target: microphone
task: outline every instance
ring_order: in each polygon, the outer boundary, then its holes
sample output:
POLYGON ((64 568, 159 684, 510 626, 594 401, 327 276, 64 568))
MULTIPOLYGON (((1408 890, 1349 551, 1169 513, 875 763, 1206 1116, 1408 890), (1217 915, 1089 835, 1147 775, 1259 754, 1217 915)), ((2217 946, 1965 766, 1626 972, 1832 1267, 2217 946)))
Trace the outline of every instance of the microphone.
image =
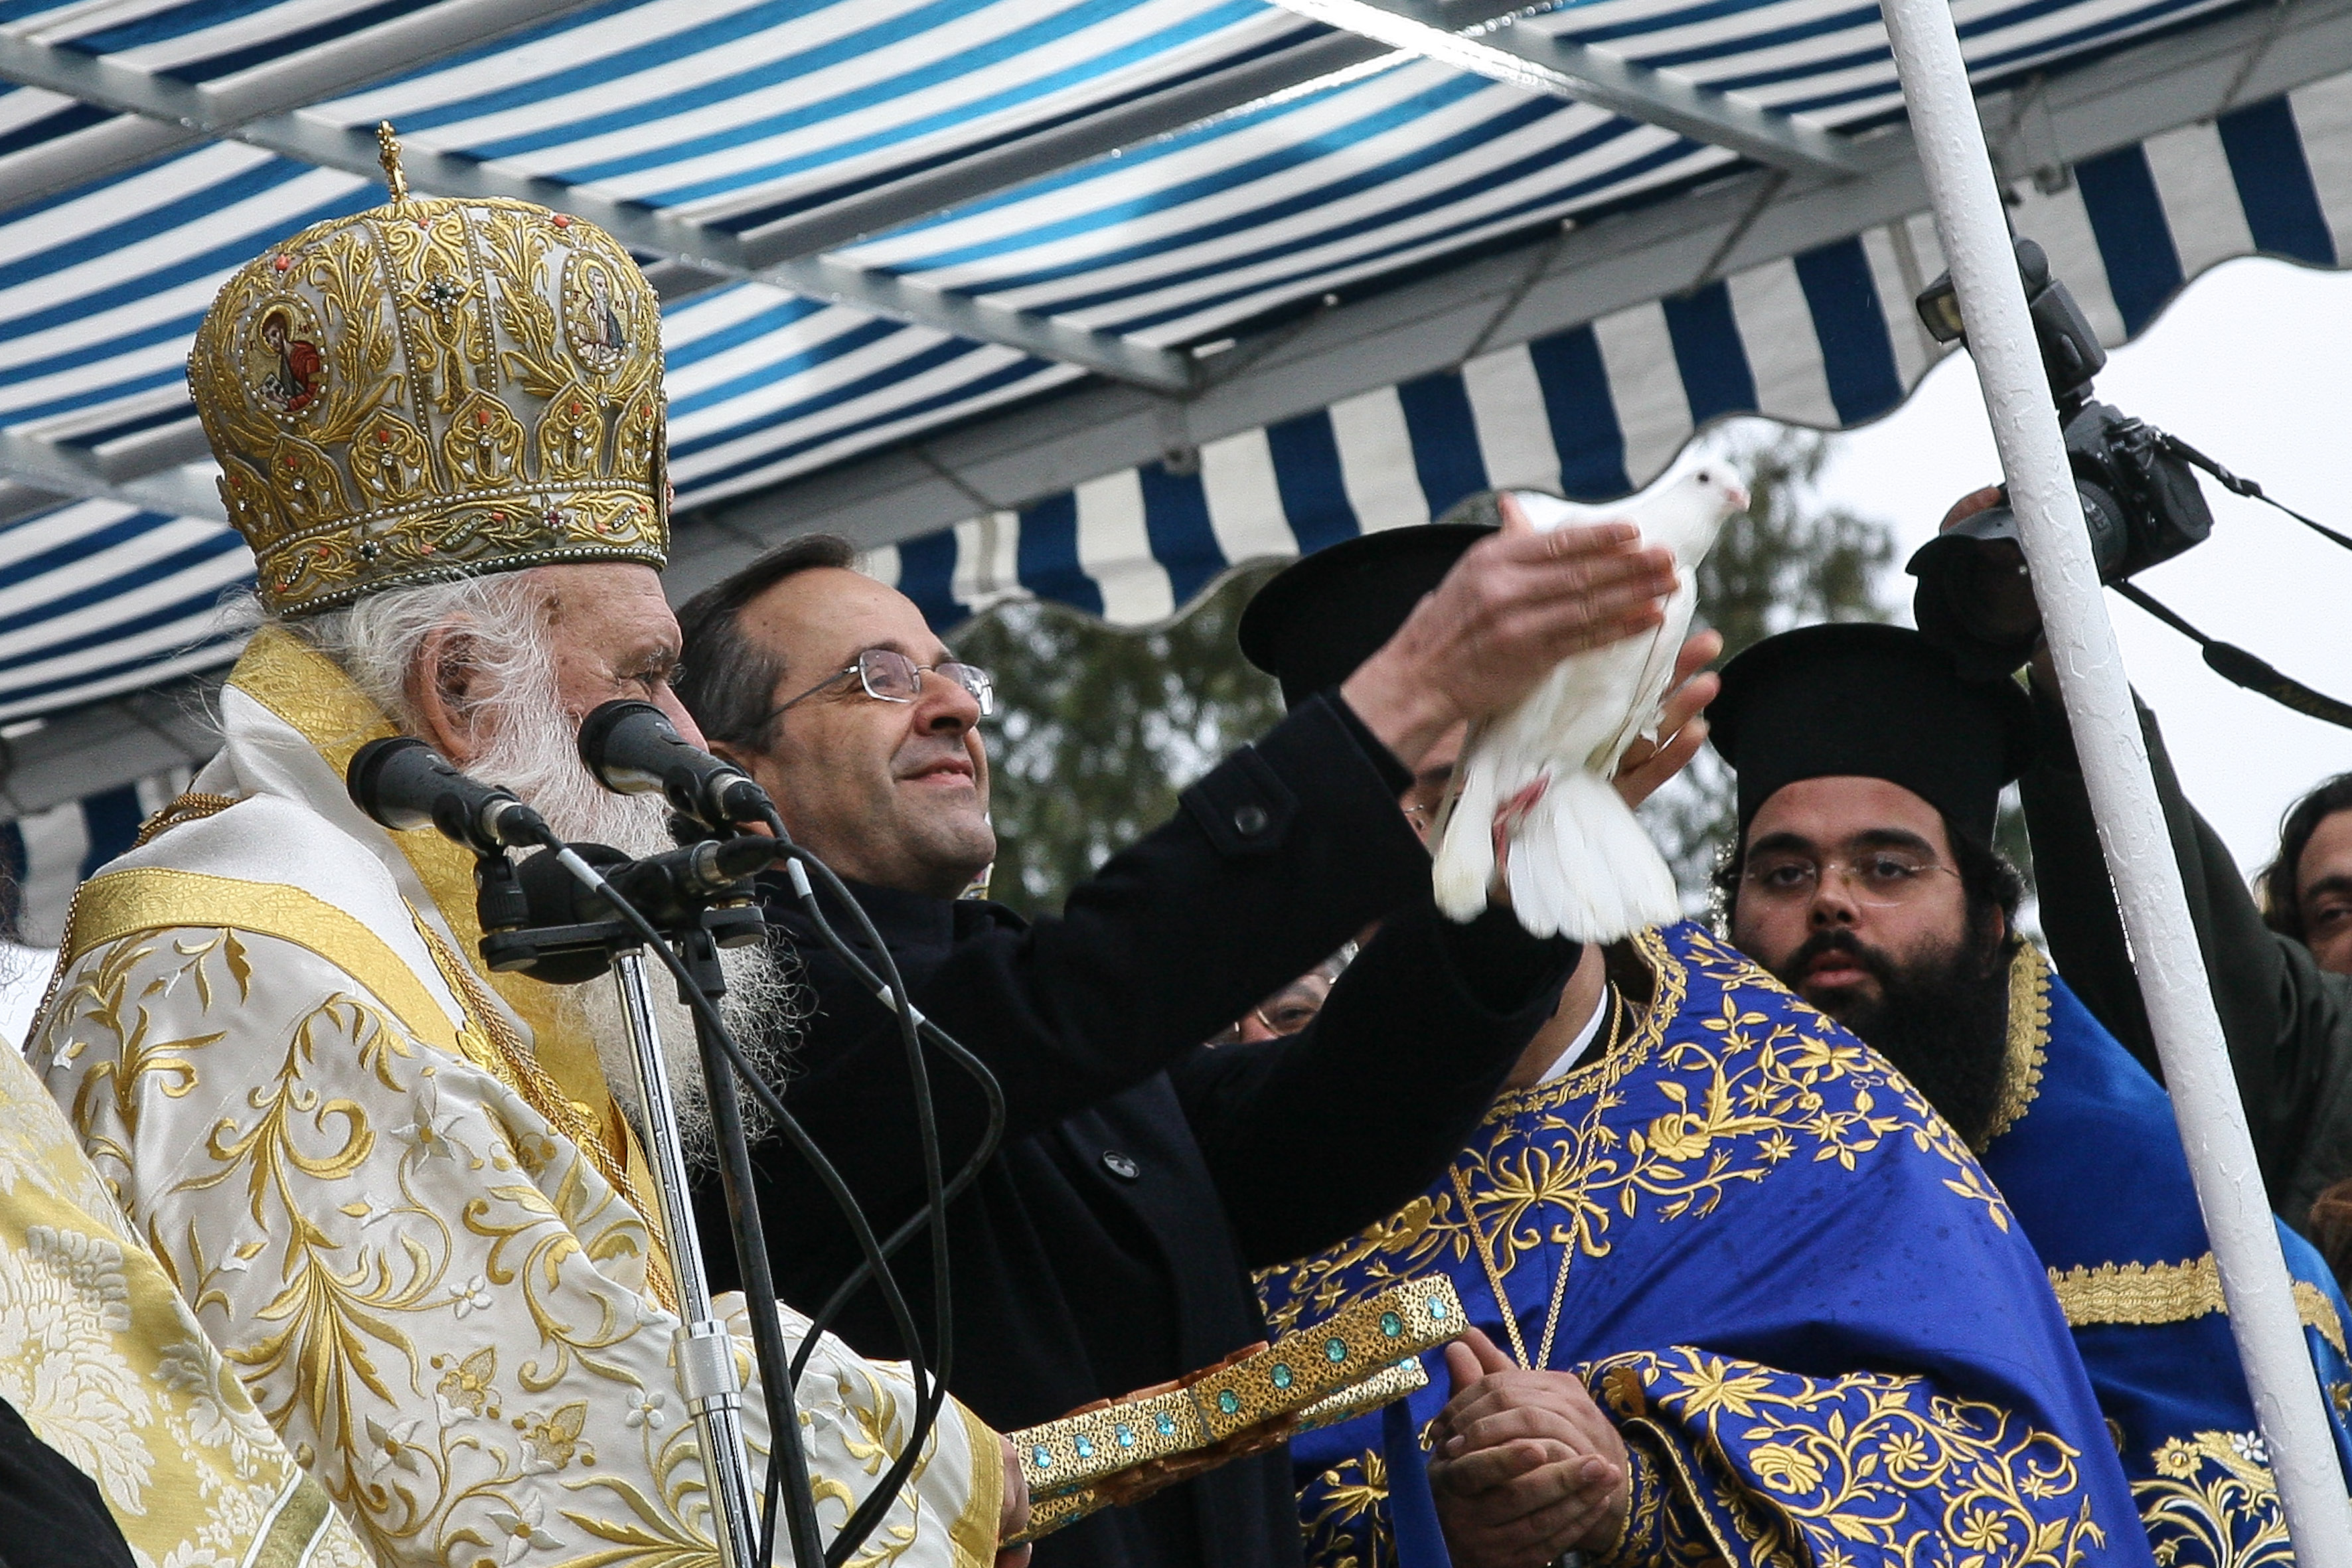
POLYGON ((551 835, 541 817, 510 791, 470 778, 417 738, 384 737, 366 743, 354 755, 346 774, 351 799, 368 816, 387 828, 403 831, 430 826, 479 855, 493 855, 507 847, 542 845, 551 835))
POLYGON ((661 710, 642 700, 621 700, 604 703, 587 715, 579 732, 579 752, 589 772, 608 790, 625 795, 660 793, 677 812, 711 826, 764 821, 772 805, 763 789, 744 772, 685 742, 661 710))

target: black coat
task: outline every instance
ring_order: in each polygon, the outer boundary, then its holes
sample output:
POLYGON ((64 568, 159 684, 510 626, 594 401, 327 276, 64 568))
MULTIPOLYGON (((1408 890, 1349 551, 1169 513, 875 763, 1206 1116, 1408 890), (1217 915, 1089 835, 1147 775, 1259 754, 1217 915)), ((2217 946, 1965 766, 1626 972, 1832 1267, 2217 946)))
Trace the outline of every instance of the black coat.
MULTIPOLYGON (((994 1070, 1009 1104, 1003 1150, 950 1212, 955 1394, 999 1430, 1024 1426, 1212 1363, 1263 1335, 1248 1270, 1318 1251, 1391 1213, 1422 1191, 1458 1150, 1525 1044, 1549 1016, 1576 954, 1572 944, 1530 940, 1504 913, 1456 927, 1433 910, 1428 857, 1397 808, 1403 771, 1337 700, 1316 700, 1184 793, 1176 819, 1113 859, 1070 898, 1064 917, 1028 924, 1001 905, 856 888, 919 1006, 994 1070), (1386 921, 1307 1031, 1286 1040, 1210 1050, 1197 1045, 1378 919, 1386 921)), ((920 1171, 898 1029, 776 890, 770 914, 801 954, 816 1003, 785 1098, 886 1235, 921 1205, 920 1171)), ((1171 1489, 1135 1510, 1107 1511, 1040 1543, 1038 1566, 1295 1563, 1299 1535, 1286 1459, 1279 1450, 1171 1489)), ((847 1231, 789 1152, 770 1141, 754 1152, 777 1283, 785 1300, 814 1311, 856 1262, 847 1231)), ((948 1170, 976 1144, 983 1106, 966 1078, 933 1053, 929 1068, 948 1170)), ((874 1291, 865 1290, 836 1326, 862 1353, 897 1359, 906 1352, 874 1291)), ((699 1219, 716 1289, 737 1282, 722 1205, 706 1187, 699 1219)), ((919 1240, 895 1264, 921 1332, 930 1332, 929 1253, 919 1240)))

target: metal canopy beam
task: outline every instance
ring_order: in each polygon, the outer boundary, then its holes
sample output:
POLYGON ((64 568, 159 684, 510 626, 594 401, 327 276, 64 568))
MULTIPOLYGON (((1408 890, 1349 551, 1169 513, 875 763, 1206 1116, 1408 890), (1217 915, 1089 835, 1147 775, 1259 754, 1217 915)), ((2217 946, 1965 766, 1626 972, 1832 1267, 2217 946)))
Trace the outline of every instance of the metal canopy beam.
MULTIPOLYGON (((757 268, 819 253, 1239 109, 1391 54, 1387 45, 1352 33, 1336 32, 1136 98, 991 150, 951 161, 939 168, 862 190, 857 195, 740 232, 747 259, 757 268)), ((722 208, 705 210, 706 220, 726 217, 722 208)))
POLYGON ((103 123, 0 158, 0 211, 132 167, 183 146, 227 134, 241 125, 366 83, 415 69, 489 41, 583 8, 593 0, 440 0, 428 7, 212 81, 192 84, 56 45, 44 45, 0 31, 0 79, 52 91, 132 118, 103 123))
POLYGON ((1765 110, 1607 53, 1507 20, 1485 31, 1486 17, 1467 17, 1436 0, 1275 0, 1295 13, 1512 86, 1585 103, 1724 148, 1789 173, 1834 179, 1856 174, 1862 169, 1845 139, 1795 118, 1765 110))
MULTIPOLYGON (((1093 370, 1112 379, 1169 392, 1183 392, 1194 384, 1191 356, 968 297, 932 289, 828 258, 809 258, 759 267, 739 237, 722 229, 540 177, 412 145, 404 150, 404 166, 413 192, 456 196, 509 196, 545 205, 595 223, 629 248, 659 254, 709 276, 766 281, 799 293, 1093 370)), ((338 127, 304 113, 289 113, 249 124, 230 133, 234 138, 301 162, 370 175, 378 174, 378 147, 373 130, 338 127)))
MULTIPOLYGON (((1097 477, 1440 369, 1923 211, 1927 202, 1907 131, 1894 127, 1854 146, 1872 172, 1832 184, 1795 181, 1770 171, 1748 171, 1696 194, 1581 227, 1541 247, 1483 259, 1424 282, 1323 311, 1290 331, 1206 362, 1232 367, 1192 400, 1179 403, 1121 387, 1091 386, 709 508, 679 521, 668 584, 679 597, 709 584, 767 545, 795 533, 829 530, 869 547, 920 535, 995 509, 1012 510, 1097 477)), ((2288 13, 2247 13, 2114 55, 2072 74, 1982 100, 1980 111, 2011 178, 2083 159, 2352 69, 2352 0, 2303 0, 2288 13)))
POLYGON ((27 489, 48 492, 60 499, 105 499, 152 510, 226 521, 227 514, 215 488, 216 470, 208 464, 170 467, 146 473, 124 472, 89 452, 41 437, 0 429, 0 471, 27 489))

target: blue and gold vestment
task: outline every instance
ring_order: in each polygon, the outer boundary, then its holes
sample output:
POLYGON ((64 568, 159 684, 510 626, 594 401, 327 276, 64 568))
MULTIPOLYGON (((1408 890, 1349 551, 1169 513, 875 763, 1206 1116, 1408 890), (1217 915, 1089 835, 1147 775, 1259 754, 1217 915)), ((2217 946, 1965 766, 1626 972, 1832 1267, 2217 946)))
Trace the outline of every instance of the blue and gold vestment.
MULTIPOLYGON (((2001 1101, 1980 1156, 2047 1268, 2112 1431, 2158 1559, 2168 1568, 2281 1568, 2291 1561, 2279 1500, 2264 1457, 2170 1103, 2163 1090, 2052 973, 2041 952, 2027 945, 2011 961, 2009 1040, 2001 1101)), ((2352 1372, 2344 1356, 2344 1306, 2330 1272, 2306 1241, 2279 1226, 2308 1343, 2330 1401, 2337 1446, 2349 1464, 2343 1415, 2352 1405, 2352 1372)))
MULTIPOLYGON (((1616 1562, 1954 1568, 2148 1563, 2128 1489, 2038 1260, 2007 1206, 1959 1140, 1897 1073, 1730 948, 1687 922, 1635 938, 1653 991, 1610 1050, 1555 1080, 1501 1099, 1446 1175, 1407 1209, 1338 1248, 1262 1277, 1261 1292, 1276 1330, 1434 1268, 1451 1274, 1473 1321, 1506 1344, 1498 1287, 1528 1347, 1557 1322, 1549 1365, 1576 1372, 1616 1419, 1636 1460, 1632 1514, 1616 1562)), ((1414 1441, 1448 1396, 1445 1371, 1433 1357, 1433 1385, 1412 1398, 1409 1419, 1364 1418, 1294 1439, 1309 1562, 1322 1568, 1418 1568, 1440 1561, 1414 1441), (1391 1459, 1413 1466, 1390 1503, 1391 1459)))

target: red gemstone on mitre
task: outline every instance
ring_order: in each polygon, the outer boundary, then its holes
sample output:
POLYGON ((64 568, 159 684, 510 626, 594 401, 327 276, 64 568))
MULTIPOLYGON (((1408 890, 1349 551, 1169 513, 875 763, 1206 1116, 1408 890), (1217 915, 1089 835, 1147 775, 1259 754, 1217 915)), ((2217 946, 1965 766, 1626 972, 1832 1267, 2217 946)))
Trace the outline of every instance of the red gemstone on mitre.
POLYGON ((559 228, 568 228, 573 220, 567 215, 557 214, 551 217, 552 224, 559 228))
POLYGON ((276 270, 281 273, 288 271, 292 264, 292 258, 290 255, 281 254, 275 258, 274 266, 276 270))
POLYGON ((390 431, 380 427, 376 433, 376 437, 380 445, 388 445, 391 439, 390 431))

